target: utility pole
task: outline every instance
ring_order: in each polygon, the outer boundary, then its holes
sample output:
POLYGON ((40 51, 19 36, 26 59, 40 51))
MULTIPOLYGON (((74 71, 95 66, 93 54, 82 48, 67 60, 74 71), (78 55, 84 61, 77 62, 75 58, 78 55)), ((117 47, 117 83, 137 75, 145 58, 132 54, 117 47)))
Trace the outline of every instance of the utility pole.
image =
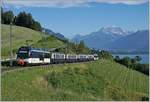
POLYGON ((13 66, 12 57, 13 53, 12 52, 12 21, 10 24, 10 32, 9 36, 10 48, 10 66, 12 67, 13 66))
POLYGON ((78 44, 76 39, 75 44, 75 49, 77 55, 78 53, 78 44))
POLYGON ((65 45, 65 63, 67 63, 66 59, 67 55, 68 50, 67 52, 68 48, 68 40, 65 45))

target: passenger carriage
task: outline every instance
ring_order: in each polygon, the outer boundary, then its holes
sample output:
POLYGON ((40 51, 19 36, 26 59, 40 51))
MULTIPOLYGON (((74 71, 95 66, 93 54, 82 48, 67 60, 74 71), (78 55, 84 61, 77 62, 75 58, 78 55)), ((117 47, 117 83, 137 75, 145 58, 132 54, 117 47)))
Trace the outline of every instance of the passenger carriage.
POLYGON ((67 54, 66 57, 66 61, 69 63, 76 62, 77 60, 77 55, 75 54, 67 54))
POLYGON ((64 63, 65 61, 65 54, 57 53, 51 53, 51 62, 54 63, 64 63))
POLYGON ((80 62, 87 61, 87 56, 84 54, 79 54, 77 58, 78 61, 80 62))
POLYGON ((94 60, 94 55, 87 55, 87 60, 90 61, 94 60))
POLYGON ((99 59, 98 54, 94 54, 93 57, 94 55, 94 60, 98 60, 99 59))

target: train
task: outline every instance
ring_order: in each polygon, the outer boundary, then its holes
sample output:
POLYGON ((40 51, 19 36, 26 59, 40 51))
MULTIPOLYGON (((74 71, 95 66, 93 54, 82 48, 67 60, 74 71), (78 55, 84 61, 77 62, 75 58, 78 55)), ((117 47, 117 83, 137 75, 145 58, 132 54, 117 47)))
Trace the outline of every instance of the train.
POLYGON ((98 60, 98 55, 96 54, 66 54, 58 52, 51 52, 43 49, 28 47, 30 46, 23 46, 19 48, 17 54, 17 59, 16 57, 18 64, 19 65, 23 66, 28 65, 32 65, 47 64, 52 64, 67 63, 81 62, 90 61, 98 60))

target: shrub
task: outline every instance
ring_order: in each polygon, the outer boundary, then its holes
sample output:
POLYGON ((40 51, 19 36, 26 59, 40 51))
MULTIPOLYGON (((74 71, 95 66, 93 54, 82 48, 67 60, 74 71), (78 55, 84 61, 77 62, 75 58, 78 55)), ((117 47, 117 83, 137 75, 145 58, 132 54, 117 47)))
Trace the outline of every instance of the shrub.
POLYGON ((106 59, 113 60, 113 56, 107 51, 101 50, 103 51, 100 51, 98 55, 99 55, 100 58, 106 59))
POLYGON ((149 75, 149 64, 141 64, 138 62, 142 59, 141 58, 140 56, 136 56, 136 57, 131 59, 130 57, 125 57, 121 59, 120 60, 119 56, 117 56, 114 58, 114 62, 115 60, 116 62, 126 66, 129 68, 133 68, 131 69, 138 71, 147 75, 149 75))
POLYGON ((104 88, 104 83, 103 85, 104 81, 100 76, 96 75, 98 73, 94 73, 97 71, 92 71, 92 67, 89 71, 89 69, 83 69, 85 70, 77 68, 71 69, 73 68, 68 68, 66 69, 62 72, 58 73, 60 72, 53 72, 49 74, 47 79, 50 84, 55 88, 60 88, 64 90, 66 90, 71 89, 71 90, 76 92, 77 93, 89 93, 94 95, 95 96, 103 96, 104 88))
POLYGON ((149 97, 143 96, 141 99, 141 101, 149 101, 149 97))

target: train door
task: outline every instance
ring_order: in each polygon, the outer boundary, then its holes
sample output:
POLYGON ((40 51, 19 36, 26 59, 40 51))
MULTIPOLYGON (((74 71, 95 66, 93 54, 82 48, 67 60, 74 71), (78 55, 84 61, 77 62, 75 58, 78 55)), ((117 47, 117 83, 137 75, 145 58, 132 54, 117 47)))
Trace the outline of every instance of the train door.
POLYGON ((44 53, 41 52, 39 55, 39 58, 40 62, 44 63, 44 53))

